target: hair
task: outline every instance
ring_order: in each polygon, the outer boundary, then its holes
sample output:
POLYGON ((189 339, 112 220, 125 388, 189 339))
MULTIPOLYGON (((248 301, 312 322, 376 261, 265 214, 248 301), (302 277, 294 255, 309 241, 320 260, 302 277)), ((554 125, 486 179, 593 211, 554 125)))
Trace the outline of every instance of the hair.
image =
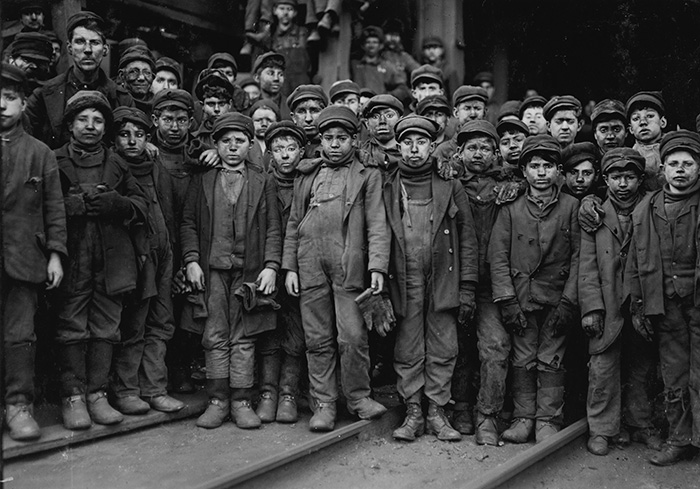
POLYGON ((192 116, 194 112, 193 109, 183 109, 182 107, 175 105, 165 105, 167 106, 162 106, 156 109, 154 109, 152 113, 157 117, 160 117, 164 111, 168 110, 169 111, 173 111, 186 110, 186 113, 187 111, 189 117, 193 117, 192 116))
POLYGON ((629 113, 629 120, 634 112, 640 110, 653 110, 658 113, 660 117, 665 116, 665 112, 661 108, 650 103, 644 102, 634 103, 630 108, 629 113))
POLYGON ((627 120, 622 115, 616 114, 601 114, 592 126, 594 132, 599 124, 609 122, 613 120, 617 120, 621 121, 626 129, 627 125, 627 120))
POLYGON ((266 68, 278 68, 285 71, 285 62, 275 58, 271 58, 273 59, 268 59, 263 62, 258 68, 256 74, 260 73, 266 68))
POLYGON ((99 34, 103 42, 107 40, 104 32, 100 25, 95 19, 90 19, 75 26, 67 33, 69 43, 73 38, 74 30, 79 27, 83 27, 87 30, 93 31, 99 34))
POLYGON ((122 121, 117 124, 115 124, 113 129, 114 136, 116 136, 121 129, 128 123, 132 123, 138 126, 144 130, 148 135, 149 131, 149 127, 145 123, 131 119, 127 119, 122 121))
POLYGON ((555 155, 548 151, 541 150, 537 150, 529 154, 527 160, 519 163, 523 167, 527 165, 534 157, 538 156, 548 162, 556 165, 560 165, 561 163, 560 159, 555 155))
POLYGON ((232 96, 230 92, 223 87, 215 86, 205 85, 203 89, 203 99, 214 97, 220 99, 230 102, 232 101, 232 96))
POLYGON ((27 88, 24 83, 18 82, 11 82, 7 80, 3 79, 0 82, 0 89, 4 89, 16 92, 22 100, 25 100, 27 96, 26 89, 27 88))

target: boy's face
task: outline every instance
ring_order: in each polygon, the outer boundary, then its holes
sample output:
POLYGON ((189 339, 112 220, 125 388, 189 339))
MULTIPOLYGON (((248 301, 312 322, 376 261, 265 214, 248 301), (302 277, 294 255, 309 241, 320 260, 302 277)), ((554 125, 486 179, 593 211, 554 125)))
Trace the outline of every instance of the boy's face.
POLYGON ((584 161, 565 172, 565 183, 574 196, 579 197, 579 198, 585 196, 595 182, 596 172, 592 162, 590 161, 584 161))
POLYGON ((470 172, 478 174, 482 173, 491 168, 496 162, 498 156, 496 151, 495 142, 491 138, 484 136, 477 136, 468 139, 463 145, 461 149, 461 155, 465 166, 470 172))
POLYGON ((484 119, 486 112, 486 108, 484 102, 476 100, 470 100, 459 103, 454 109, 454 116, 458 118, 460 125, 471 120, 480 120, 484 119))
POLYGON ((530 187, 536 190, 545 191, 552 187, 559 177, 559 169, 557 165, 537 155, 532 157, 530 161, 524 165, 523 173, 530 187))
POLYGON ((348 107, 351 110, 357 115, 359 115, 360 109, 360 97, 353 93, 351 93, 337 99, 332 103, 335 105, 348 107))
POLYGON ((126 122, 120 128, 115 138, 115 148, 117 153, 125 157, 129 157, 134 158, 140 156, 145 150, 148 139, 148 135, 146 131, 143 127, 132 122, 126 122))
POLYGON ((255 75, 255 79, 259 83, 261 91, 274 96, 280 92, 285 80, 285 73, 281 68, 275 67, 266 67, 259 72, 259 73, 255 75))
POLYGON ((626 131, 624 122, 619 119, 611 119, 596 123, 594 134, 598 146, 602 151, 604 153, 611 149, 619 147, 623 147, 626 136, 626 131))
POLYGON ((431 64, 443 59, 445 51, 443 47, 437 46, 430 46, 422 50, 424 58, 428 60, 431 64))
POLYGON ((315 139, 318 134, 318 129, 315 124, 315 122, 323 108, 323 104, 321 101, 313 99, 309 99, 301 102, 295 107, 291 115, 293 122, 305 131, 307 138, 311 139, 315 139))
POLYGON ((525 134, 519 131, 506 131, 501 138, 499 144, 499 149, 502 156, 505 161, 511 164, 517 164, 526 136, 525 134))
POLYGON ((400 117, 400 116, 396 110, 391 108, 386 107, 384 108, 376 108, 367 118, 367 126, 370 136, 375 137, 378 141, 386 143, 394 139, 395 135, 394 129, 400 117))
POLYGON ((400 150, 403 161, 408 166, 414 168, 419 168, 427 161, 435 147, 435 145, 427 136, 417 133, 408 133, 400 142, 400 150))
POLYGON ((289 175, 294 173, 302 156, 303 152, 299 143, 294 137, 288 136, 280 136, 273 139, 270 144, 270 148, 272 155, 274 164, 279 172, 284 175, 289 175))
POLYGON ((44 24, 44 20, 45 16, 43 11, 39 9, 32 10, 22 11, 20 20, 23 26, 36 31, 41 29, 44 24))
POLYGON ((151 93, 154 95, 161 91, 165 89, 177 89, 178 85, 177 78, 175 74, 168 70, 161 70, 156 73, 153 81, 150 88, 151 93))
POLYGON ((383 45, 377 37, 368 37, 365 41, 362 46, 364 51, 366 55, 370 57, 374 57, 378 55, 381 50, 383 45))
POLYGON ((131 94, 136 96, 138 98, 143 98, 149 91, 152 83, 154 79, 154 75, 148 63, 138 60, 131 62, 125 66, 123 70, 120 70, 120 75, 122 76, 127 88, 131 94))
POLYGON ((686 150, 678 150, 666 155, 663 165, 664 176, 671 187, 679 191, 685 190, 693 186, 697 181, 700 174, 700 164, 697 156, 686 150))
POLYGON ((532 106, 525 109, 523 113, 522 120, 528 127, 530 135, 547 134, 547 122, 543 114, 543 107, 532 107, 532 106))
POLYGON ((231 167, 237 166, 245 160, 248 154, 252 142, 244 132, 237 130, 229 130, 224 133, 216 142, 217 151, 222 163, 231 167))
POLYGON ((551 136, 558 141, 561 146, 564 147, 573 143, 577 134, 581 126, 575 110, 560 110, 555 112, 551 120, 547 123, 551 136))
POLYGON ((97 144, 102 141, 106 130, 106 122, 104 117, 101 112, 93 108, 86 108, 75 116, 69 127, 69 130, 74 138, 79 142, 85 145, 89 146, 97 144))
POLYGON ((438 137, 444 133, 447 124, 448 118, 448 114, 444 111, 436 109, 432 109, 425 112, 424 116, 434 121, 439 125, 439 129, 437 135, 438 137))
POLYGON ((326 129, 321 135, 321 144, 323 152, 330 160, 332 162, 338 162, 344 159, 353 149, 356 136, 350 134, 346 129, 336 126, 326 129))
POLYGON ((4 87, 0 89, 0 128, 2 131, 6 131, 15 127, 21 119, 24 110, 26 106, 26 100, 19 92, 11 88, 4 87))
POLYGON ((231 101, 222 99, 217 97, 205 97, 203 104, 203 111, 205 118, 209 120, 214 121, 219 117, 231 111, 231 101))
POLYGON ((640 185, 642 181, 640 174, 633 170, 619 169, 614 169, 610 171, 603 177, 611 193, 618 199, 625 201, 636 195, 638 193, 640 185))
POLYGON ((285 26, 291 24, 297 13, 295 8, 291 4, 279 3, 275 5, 273 12, 279 24, 285 26))
POLYGON ((82 71, 87 72, 91 72, 98 69, 103 58, 108 53, 108 47, 99 33, 82 27, 78 27, 74 29, 72 36, 67 45, 68 53, 72 56, 75 66, 82 71))
POLYGON ((495 90, 495 88, 492 83, 487 81, 484 81, 479 85, 487 91, 488 98, 490 101, 493 97, 495 90))
POLYGON ((419 102, 428 96, 433 95, 443 95, 444 91, 442 87, 439 83, 435 82, 419 82, 416 87, 412 89, 412 95, 416 102, 419 102))
POLYGON ((233 66, 222 61, 217 61, 219 62, 215 62, 212 68, 220 71, 228 80, 232 84, 234 84, 236 77, 236 73, 234 70, 233 66))
POLYGON ((656 109, 649 107, 645 107, 634 110, 631 115, 629 127, 632 135, 638 141, 647 144, 651 144, 656 142, 661 139, 663 129, 666 127, 667 122, 665 117, 661 116, 656 109))
POLYGON ((251 119, 252 118, 255 130, 255 137, 259 139, 264 139, 264 135, 267 130, 273 123, 277 122, 277 118, 275 113, 271 109, 262 107, 256 110, 252 115, 251 119))
POLYGON ((255 101, 259 98, 261 93, 260 88, 256 85, 251 83, 242 88, 247 94, 250 101, 255 101))
POLYGON ((192 123, 192 119, 186 110, 183 109, 179 110, 162 110, 160 116, 153 115, 152 119, 158 135, 159 139, 173 145, 179 144, 186 138, 190 127, 192 123))

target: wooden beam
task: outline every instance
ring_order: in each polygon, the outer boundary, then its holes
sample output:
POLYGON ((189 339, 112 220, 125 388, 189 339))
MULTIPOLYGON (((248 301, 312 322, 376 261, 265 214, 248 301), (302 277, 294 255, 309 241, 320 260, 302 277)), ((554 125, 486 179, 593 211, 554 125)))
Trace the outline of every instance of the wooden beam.
POLYGON ((70 66, 71 62, 65 48, 67 40, 66 35, 67 20, 73 15, 82 10, 83 5, 81 0, 60 0, 52 5, 51 14, 53 27, 54 31, 60 40, 62 45, 61 52, 61 57, 58 63, 57 72, 62 73, 70 66))
POLYGON ((191 12, 176 9, 153 2, 138 0, 114 0, 114 2, 145 9, 173 20, 197 27, 230 35, 234 34, 224 19, 209 20, 209 19, 195 15, 191 12))
MULTIPOLYGON (((436 35, 443 39, 445 46, 445 57, 448 63, 459 75, 460 83, 463 83, 465 67, 463 51, 459 46, 464 45, 463 24, 463 0, 418 0, 417 34, 414 40, 414 53, 420 53, 422 40, 425 36, 436 35)), ((446 94, 449 100, 452 94, 446 94)))
POLYGON ((341 13, 340 11, 338 25, 341 32, 329 35, 322 50, 319 54, 318 72, 317 75, 321 84, 327 93, 330 89, 331 85, 336 81, 350 78, 350 49, 352 38, 351 14, 344 7, 341 13))

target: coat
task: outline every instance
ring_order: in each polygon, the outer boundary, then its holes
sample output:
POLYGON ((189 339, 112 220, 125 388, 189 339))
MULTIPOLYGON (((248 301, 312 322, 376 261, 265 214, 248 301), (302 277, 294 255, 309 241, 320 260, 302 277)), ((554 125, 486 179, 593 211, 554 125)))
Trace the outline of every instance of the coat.
MULTIPOLYGON (((475 284, 478 279, 478 247, 472 214, 467 196, 459 180, 445 180, 433 173, 432 180, 433 209, 432 241, 432 295, 435 311, 443 311, 459 307, 460 303, 459 298, 460 285, 470 282, 475 284)), ((404 240, 404 229, 400 207, 401 197, 400 174, 396 171, 384 185, 384 199, 388 220, 392 233, 389 275, 392 303, 398 315, 404 316, 406 312, 407 298, 407 290, 406 252, 404 240)))

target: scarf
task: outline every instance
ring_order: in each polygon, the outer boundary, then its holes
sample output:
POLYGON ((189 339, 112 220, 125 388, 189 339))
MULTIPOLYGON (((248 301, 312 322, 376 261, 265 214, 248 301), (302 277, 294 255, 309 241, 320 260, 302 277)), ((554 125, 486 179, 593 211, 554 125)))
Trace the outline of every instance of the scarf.
POLYGON ((154 164, 153 160, 150 159, 146 151, 143 151, 138 157, 133 157, 121 156, 126 160, 129 165, 129 168, 132 174, 137 177, 145 176, 151 174, 153 170, 154 164))
POLYGON ((290 174, 292 175, 287 175, 280 172, 275 162, 272 162, 270 171, 278 184, 279 188, 292 188, 294 184, 294 177, 295 173, 290 174))
POLYGON ((333 162, 327 157, 323 151, 321 153, 322 164, 328 167, 333 168, 337 168, 345 165, 349 163, 353 158, 355 154, 354 150, 348 152, 341 160, 337 162, 333 162))
POLYGON ((700 178, 694 185, 687 189, 679 193, 670 193, 670 184, 666 183, 663 187, 664 197, 665 202, 676 202, 684 200, 693 194, 700 190, 700 178))
POLYGON ((629 215, 634 209, 644 196, 644 193, 641 191, 636 192, 635 194, 626 200, 622 200, 617 197, 608 189, 607 193, 607 197, 611 202, 617 214, 625 215, 629 215))

